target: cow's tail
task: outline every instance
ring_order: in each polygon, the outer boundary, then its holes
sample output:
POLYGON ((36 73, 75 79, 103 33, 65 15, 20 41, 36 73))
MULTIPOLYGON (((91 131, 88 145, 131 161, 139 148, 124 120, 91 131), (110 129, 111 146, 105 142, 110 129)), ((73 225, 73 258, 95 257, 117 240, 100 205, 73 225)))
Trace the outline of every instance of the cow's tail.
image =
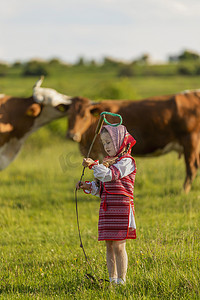
POLYGON ((39 80, 38 79, 33 87, 34 88, 39 88, 41 85, 44 79, 44 76, 42 75, 39 80))

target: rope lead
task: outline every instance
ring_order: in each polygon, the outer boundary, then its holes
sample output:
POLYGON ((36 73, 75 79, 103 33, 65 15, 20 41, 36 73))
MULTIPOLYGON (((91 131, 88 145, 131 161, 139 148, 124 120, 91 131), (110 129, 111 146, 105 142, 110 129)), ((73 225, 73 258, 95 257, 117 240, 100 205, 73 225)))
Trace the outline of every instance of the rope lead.
POLYGON ((103 116, 103 120, 106 124, 111 126, 116 127, 122 124, 122 119, 121 115, 115 113, 107 112, 103 112, 99 115, 102 116, 103 116), (119 123, 113 124, 107 121, 105 117, 105 115, 109 115, 119 117, 120 121, 119 123))

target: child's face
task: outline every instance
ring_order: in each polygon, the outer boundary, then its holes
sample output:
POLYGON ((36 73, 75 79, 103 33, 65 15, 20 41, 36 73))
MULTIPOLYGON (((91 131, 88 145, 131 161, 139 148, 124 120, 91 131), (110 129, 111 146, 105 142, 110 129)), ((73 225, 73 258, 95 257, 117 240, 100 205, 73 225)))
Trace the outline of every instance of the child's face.
POLYGON ((113 142, 109 133, 108 132, 105 132, 101 133, 101 140, 103 144, 105 150, 109 156, 115 156, 116 154, 115 148, 113 142))

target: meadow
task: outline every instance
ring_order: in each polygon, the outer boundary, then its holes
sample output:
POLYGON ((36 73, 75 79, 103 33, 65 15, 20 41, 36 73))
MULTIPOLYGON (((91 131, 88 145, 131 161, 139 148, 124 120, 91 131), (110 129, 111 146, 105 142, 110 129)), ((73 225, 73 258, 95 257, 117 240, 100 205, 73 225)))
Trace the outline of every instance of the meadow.
MULTIPOLYGON (((65 139, 68 119, 63 119, 52 122, 30 136, 16 160, 1 173, 0 204, 1 208, 0 221, 0 299, 146 299, 200 299, 200 208, 200 171, 194 182, 190 193, 186 196, 182 189, 185 176, 185 168, 183 158, 179 159, 177 153, 170 153, 164 156, 150 159, 136 158, 137 168, 135 187, 135 201, 137 232, 137 239, 126 242, 129 262, 126 286, 109 287, 108 283, 103 282, 101 286, 86 278, 86 273, 91 273, 81 249, 77 229, 74 194, 75 184, 79 180, 82 170, 82 158, 77 144, 65 139)), ((160 94, 176 93, 182 90, 200 88, 200 77, 177 76, 173 77, 150 77, 116 78, 114 72, 86 72, 79 70, 71 72, 57 73, 46 78, 43 85, 57 90, 68 95, 81 95, 97 100, 115 93, 119 98, 137 99, 160 94)), ((79 191, 78 198, 79 219, 83 243, 93 268, 100 278, 108 279, 106 264, 105 243, 97 241, 97 232, 99 199, 85 194, 79 191)), ((30 96, 32 87, 37 78, 25 78, 13 75, 0 79, 0 92, 17 96, 30 96)), ((88 169, 85 174, 85 181, 93 178, 91 173, 88 169)))

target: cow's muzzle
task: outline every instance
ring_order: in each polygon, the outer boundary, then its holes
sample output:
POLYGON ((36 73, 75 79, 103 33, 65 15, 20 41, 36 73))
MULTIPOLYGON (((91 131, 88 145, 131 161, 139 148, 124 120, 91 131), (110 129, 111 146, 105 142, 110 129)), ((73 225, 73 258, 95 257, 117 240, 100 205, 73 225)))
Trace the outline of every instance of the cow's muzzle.
POLYGON ((80 142, 81 140, 81 135, 79 133, 75 133, 75 134, 69 131, 68 131, 66 136, 68 140, 69 139, 70 139, 76 142, 80 142))

